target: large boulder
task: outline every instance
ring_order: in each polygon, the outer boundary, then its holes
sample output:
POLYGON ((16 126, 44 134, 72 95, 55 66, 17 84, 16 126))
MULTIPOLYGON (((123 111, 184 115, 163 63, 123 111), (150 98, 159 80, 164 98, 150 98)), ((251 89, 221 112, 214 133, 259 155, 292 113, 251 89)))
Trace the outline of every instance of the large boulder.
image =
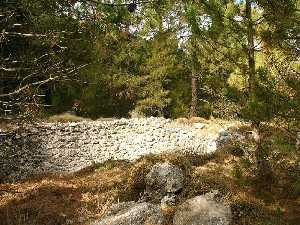
POLYGON ((165 196, 169 194, 174 194, 181 190, 183 188, 184 184, 184 175, 182 170, 175 166, 167 162, 163 162, 165 163, 159 163, 154 165, 151 170, 146 176, 145 180, 146 184, 146 190, 147 194, 155 197, 161 199, 165 196))
POLYGON ((129 202, 114 204, 101 219, 92 223, 91 225, 163 225, 164 219, 161 209, 156 205, 149 203, 145 202, 141 203, 129 202))
POLYGON ((173 220, 173 225, 229 225, 231 220, 231 211, 230 206, 215 201, 210 193, 206 195, 198 196, 190 199, 186 201, 181 205, 180 205, 175 213, 173 220))

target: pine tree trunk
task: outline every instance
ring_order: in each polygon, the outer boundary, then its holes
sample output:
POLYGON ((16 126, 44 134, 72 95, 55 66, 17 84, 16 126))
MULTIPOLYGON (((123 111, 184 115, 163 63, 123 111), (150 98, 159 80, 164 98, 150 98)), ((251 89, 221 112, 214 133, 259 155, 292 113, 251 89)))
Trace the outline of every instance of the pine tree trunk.
MULTIPOLYGON (((254 45, 255 33, 254 24, 252 18, 252 0, 246 0, 246 12, 247 24, 248 56, 248 72, 249 94, 250 96, 254 94, 256 86, 255 54, 255 49, 254 45)), ((266 158, 266 154, 263 148, 263 139, 261 131, 260 121, 254 120, 252 122, 253 129, 254 128, 257 130, 258 138, 256 141, 256 149, 255 156, 257 164, 257 168, 259 177, 265 189, 270 190, 271 185, 272 181, 272 177, 273 177, 271 168, 266 158)))
POLYGON ((252 92, 255 87, 256 82, 255 75, 255 52, 254 45, 255 31, 253 26, 252 13, 252 1, 250 0, 246 0, 246 15, 248 24, 247 29, 248 49, 248 79, 250 92, 252 92))
MULTIPOLYGON (((253 26, 252 15, 252 0, 246 0, 246 10, 245 8, 247 23, 247 38, 248 42, 247 44, 248 52, 247 56, 248 60, 248 74, 249 92, 249 96, 252 96, 255 90, 254 90, 256 85, 255 72, 255 62, 254 43, 255 31, 253 26)), ((257 128, 259 128, 260 121, 253 120, 252 123, 252 127, 257 128)))
POLYGON ((300 132, 297 132, 296 141, 296 147, 297 157, 296 164, 297 168, 299 168, 300 170, 300 132))
POLYGON ((197 107, 198 109, 197 101, 198 103, 197 98, 198 94, 197 85, 197 78, 194 73, 195 72, 192 72, 191 81, 191 90, 192 94, 191 107, 191 117, 196 117, 197 115, 197 107))
POLYGON ((268 156, 266 152, 264 152, 263 145, 264 138, 261 131, 261 127, 259 125, 256 130, 258 138, 256 140, 256 148, 255 155, 257 166, 258 175, 260 188, 264 190, 265 191, 271 191, 271 187, 273 182, 273 174, 269 161, 267 160, 267 156, 268 156))

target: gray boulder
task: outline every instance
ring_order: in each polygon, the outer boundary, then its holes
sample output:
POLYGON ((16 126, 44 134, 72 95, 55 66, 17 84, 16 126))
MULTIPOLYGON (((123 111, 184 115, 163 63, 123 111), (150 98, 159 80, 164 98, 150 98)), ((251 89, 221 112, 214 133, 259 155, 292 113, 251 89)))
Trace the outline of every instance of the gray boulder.
POLYGON ((233 141, 236 142, 238 141, 239 142, 243 141, 245 139, 244 135, 243 135, 238 131, 233 131, 229 129, 226 130, 222 129, 219 132, 219 134, 216 140, 217 147, 220 147, 225 145, 233 141))
POLYGON ((143 203, 127 202, 122 203, 114 204, 108 211, 103 218, 99 220, 92 223, 91 225, 163 225, 164 218, 160 208, 156 205, 145 202, 143 203))
POLYGON ((233 137, 233 135, 227 130, 220 129, 222 130, 219 133, 219 135, 216 141, 218 146, 224 145, 228 143, 233 137))
POLYGON ((163 163, 159 163, 154 165, 151 170, 146 176, 145 180, 146 184, 146 191, 148 195, 154 196, 157 198, 161 199, 168 194, 171 194, 176 193, 182 189, 184 185, 184 175, 181 169, 167 162, 163 163))
POLYGON ((173 225, 229 225, 231 220, 231 211, 230 206, 217 202, 213 198, 211 193, 206 195, 198 196, 188 200, 178 207, 177 211, 175 213, 173 220, 173 225))

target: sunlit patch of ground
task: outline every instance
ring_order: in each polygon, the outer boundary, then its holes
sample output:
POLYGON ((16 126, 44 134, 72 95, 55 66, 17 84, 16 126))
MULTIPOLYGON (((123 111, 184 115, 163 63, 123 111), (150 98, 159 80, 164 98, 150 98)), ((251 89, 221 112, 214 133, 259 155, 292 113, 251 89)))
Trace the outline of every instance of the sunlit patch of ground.
POLYGON ((48 118, 47 121, 50 122, 78 122, 87 121, 91 121, 91 119, 77 116, 69 113, 61 113, 63 114, 54 115, 48 118))

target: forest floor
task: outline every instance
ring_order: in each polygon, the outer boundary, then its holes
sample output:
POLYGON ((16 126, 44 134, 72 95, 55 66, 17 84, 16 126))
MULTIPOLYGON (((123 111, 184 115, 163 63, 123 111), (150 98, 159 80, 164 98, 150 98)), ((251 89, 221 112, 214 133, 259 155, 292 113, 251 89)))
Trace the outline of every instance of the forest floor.
MULTIPOLYGON (((143 177, 150 171, 151 166, 158 162, 168 161, 180 167, 184 172, 187 178, 185 187, 179 195, 178 204, 189 198, 206 193, 213 190, 219 190, 220 196, 224 201, 230 204, 233 214, 233 220, 232 225, 249 224, 299 225, 300 217, 300 175, 299 168, 295 167, 294 144, 290 137, 274 127, 266 126, 263 134, 268 138, 265 142, 275 155, 270 153, 269 159, 274 179, 268 181, 268 185, 258 177, 251 154, 236 155, 233 151, 242 145, 235 143, 231 143, 212 155, 192 155, 176 153, 172 154, 145 156, 134 162, 118 161, 109 161, 91 166, 75 173, 64 175, 45 175, 25 180, 21 182, 0 184, 0 224, 7 225, 23 225, 86 224, 90 221, 101 217, 106 210, 113 202, 138 200, 143 193, 145 186, 143 177)), ((173 211, 167 211, 166 218, 171 218, 173 211)), ((166 220, 166 225, 172 224, 170 220, 166 220)), ((252 144, 249 139, 248 145, 252 144)))

